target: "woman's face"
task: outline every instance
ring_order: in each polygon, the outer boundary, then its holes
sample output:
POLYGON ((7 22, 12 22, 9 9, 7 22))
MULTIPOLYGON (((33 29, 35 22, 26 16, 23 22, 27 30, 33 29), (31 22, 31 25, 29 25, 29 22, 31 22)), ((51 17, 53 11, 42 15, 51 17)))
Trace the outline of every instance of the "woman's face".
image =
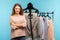
POLYGON ((19 14, 20 10, 20 7, 17 5, 15 8, 15 13, 18 14, 19 14))

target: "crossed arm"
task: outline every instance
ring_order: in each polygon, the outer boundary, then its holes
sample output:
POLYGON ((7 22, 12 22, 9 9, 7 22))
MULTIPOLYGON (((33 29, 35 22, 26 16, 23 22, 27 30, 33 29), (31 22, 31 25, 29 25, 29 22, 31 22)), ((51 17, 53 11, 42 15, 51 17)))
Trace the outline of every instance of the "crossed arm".
POLYGON ((21 28, 25 28, 26 26, 26 19, 24 17, 23 23, 14 23, 10 17, 10 25, 12 29, 21 28))

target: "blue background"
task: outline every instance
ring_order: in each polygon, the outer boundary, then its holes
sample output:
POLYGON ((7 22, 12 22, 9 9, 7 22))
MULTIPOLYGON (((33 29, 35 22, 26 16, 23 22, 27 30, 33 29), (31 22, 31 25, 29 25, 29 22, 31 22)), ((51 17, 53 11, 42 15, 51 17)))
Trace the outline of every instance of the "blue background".
POLYGON ((30 1, 34 6, 35 8, 39 9, 40 12, 49 12, 54 11, 54 30, 55 36, 55 40, 60 40, 60 22, 59 24, 60 20, 60 16, 59 18, 60 14, 60 4, 59 6, 60 3, 59 2, 60 0, 0 0, 0 40, 10 40, 10 28, 9 19, 12 12, 13 5, 16 3, 22 4, 21 5, 24 9, 30 1))

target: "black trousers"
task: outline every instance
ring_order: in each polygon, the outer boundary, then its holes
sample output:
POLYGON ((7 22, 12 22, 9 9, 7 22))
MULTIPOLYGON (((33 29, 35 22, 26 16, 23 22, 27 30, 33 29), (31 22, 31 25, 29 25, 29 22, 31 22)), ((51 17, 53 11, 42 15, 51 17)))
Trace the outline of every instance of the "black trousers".
POLYGON ((20 36, 20 37, 13 38, 10 40, 26 40, 26 37, 24 36, 20 36))

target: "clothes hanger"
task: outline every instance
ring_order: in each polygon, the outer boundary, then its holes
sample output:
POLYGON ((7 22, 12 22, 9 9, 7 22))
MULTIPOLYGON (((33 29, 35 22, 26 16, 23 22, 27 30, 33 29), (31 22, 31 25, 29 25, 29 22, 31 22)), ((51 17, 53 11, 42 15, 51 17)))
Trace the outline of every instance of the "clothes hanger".
POLYGON ((49 17, 50 20, 51 18, 49 15, 49 13, 47 13, 46 17, 49 17))

